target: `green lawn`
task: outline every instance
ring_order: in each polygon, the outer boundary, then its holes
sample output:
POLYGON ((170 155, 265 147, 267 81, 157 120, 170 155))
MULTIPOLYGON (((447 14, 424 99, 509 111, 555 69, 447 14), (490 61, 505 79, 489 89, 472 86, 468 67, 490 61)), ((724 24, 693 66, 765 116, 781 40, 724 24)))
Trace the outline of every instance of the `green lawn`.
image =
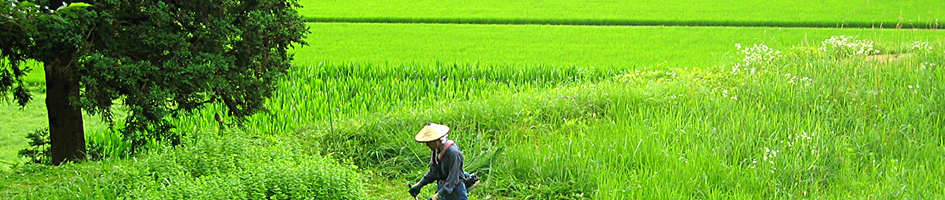
POLYGON ((28 60, 25 64, 30 69, 24 81, 25 82, 29 84, 45 84, 45 72, 44 68, 40 63, 32 60, 28 60))
MULTIPOLYGON (((6 170, 10 164, 17 163, 21 163, 27 161, 17 155, 20 150, 28 147, 28 142, 26 135, 35 130, 48 127, 48 123, 47 112, 45 102, 45 94, 41 93, 33 89, 33 100, 26 106, 21 108, 13 102, 11 95, 6 99, 0 100, 0 124, 4 124, 0 128, 0 170, 6 170)), ((85 130, 87 134, 97 133, 106 128, 106 124, 98 117, 85 114, 84 117, 85 130)))
POLYGON ((22 109, 12 101, 12 96, 7 96, 8 99, 0 101, 0 124, 4 124, 0 128, 0 170, 5 170, 13 163, 19 163, 25 161, 18 157, 17 153, 28 146, 28 141, 25 137, 28 133, 41 128, 47 127, 48 120, 47 118, 44 100, 44 95, 35 95, 34 100, 22 109))
POLYGON ((941 28, 945 18, 945 2, 933 0, 891 1, 850 0, 832 1, 794 0, 776 1, 750 0, 746 1, 724 0, 720 1, 708 0, 687 1, 681 0, 654 0, 632 1, 597 0, 584 1, 572 0, 555 0, 499 1, 495 0, 475 1, 387 0, 350 1, 342 0, 302 0, 303 8, 299 11, 310 21, 410 22, 485 23, 578 24, 682 25, 776 26, 859 27, 934 27, 941 28))

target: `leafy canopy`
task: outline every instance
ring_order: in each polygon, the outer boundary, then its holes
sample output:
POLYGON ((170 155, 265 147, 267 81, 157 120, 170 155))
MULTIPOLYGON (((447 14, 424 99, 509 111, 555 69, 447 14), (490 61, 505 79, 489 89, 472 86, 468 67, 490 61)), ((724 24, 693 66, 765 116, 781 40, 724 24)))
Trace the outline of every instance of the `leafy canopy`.
POLYGON ((0 21, 0 28, 4 28, 1 53, 9 61, 0 66, 8 69, 0 70, 0 92, 13 91, 21 105, 30 100, 29 93, 20 80, 26 69, 17 64, 26 59, 35 59, 39 61, 66 60, 73 69, 71 76, 80 82, 80 94, 72 102, 88 112, 101 115, 108 121, 114 121, 111 108, 117 102, 123 103, 131 113, 125 119, 125 133, 138 147, 150 139, 178 139, 180 135, 172 133, 168 118, 197 109, 208 103, 220 103, 226 106, 229 115, 239 119, 265 109, 263 104, 275 88, 274 81, 282 76, 291 66, 292 56, 286 52, 293 44, 304 44, 302 39, 307 32, 307 28, 295 9, 299 7, 297 0, 92 0, 81 3, 66 4, 55 9, 70 11, 53 14, 52 5, 62 1, 39 0, 34 3, 7 0, 8 4, 0 8, 10 10, 16 7, 28 7, 40 16, 57 16, 54 21, 47 17, 31 17, 26 15, 0 21))

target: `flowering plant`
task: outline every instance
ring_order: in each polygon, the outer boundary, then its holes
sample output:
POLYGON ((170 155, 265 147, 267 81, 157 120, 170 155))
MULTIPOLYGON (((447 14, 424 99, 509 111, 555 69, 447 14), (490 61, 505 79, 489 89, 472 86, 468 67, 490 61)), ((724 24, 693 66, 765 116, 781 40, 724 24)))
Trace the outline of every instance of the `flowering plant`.
POLYGON ((879 50, 875 49, 873 41, 867 40, 861 40, 854 36, 847 36, 842 35, 838 36, 834 36, 822 42, 821 50, 829 55, 831 54, 838 57, 864 56, 880 54, 879 50))

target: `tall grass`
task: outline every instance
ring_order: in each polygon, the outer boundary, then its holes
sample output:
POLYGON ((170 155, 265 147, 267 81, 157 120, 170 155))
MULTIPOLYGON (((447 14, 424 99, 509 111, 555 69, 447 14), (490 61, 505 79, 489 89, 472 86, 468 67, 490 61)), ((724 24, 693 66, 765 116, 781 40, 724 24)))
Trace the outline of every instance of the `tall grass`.
POLYGON ((314 22, 381 22, 404 23, 460 23, 483 24, 548 24, 571 25, 639 25, 730 26, 824 27, 889 28, 941 28, 945 15, 942 9, 945 5, 941 1, 927 0, 902 2, 898 1, 883 1, 851 0, 831 2, 803 0, 771 1, 752 0, 748 1, 713 1, 707 0, 687 1, 677 0, 609 1, 599 0, 585 1, 565 0, 543 1, 493 1, 458 2, 425 0, 413 1, 391 0, 375 0, 354 2, 335 0, 304 0, 300 13, 308 20, 314 22))
MULTIPOLYGON (((409 138, 422 123, 437 122, 454 126, 451 138, 460 142, 469 163, 468 171, 480 172, 486 180, 476 196, 504 196, 535 199, 586 198, 604 199, 639 198, 712 198, 733 197, 756 198, 845 198, 849 197, 932 198, 943 191, 941 141, 942 103, 935 98, 945 92, 937 83, 944 79, 942 41, 877 45, 878 53, 858 54, 858 45, 835 45, 836 37, 792 47, 770 48, 763 45, 746 45, 729 56, 732 63, 714 67, 617 71, 589 68, 548 69, 539 67, 513 69, 455 65, 424 66, 340 65, 321 65, 300 69, 281 85, 280 94, 269 103, 272 115, 261 115, 246 129, 271 134, 287 133, 300 139, 308 152, 350 160, 378 180, 412 182, 424 169, 426 150, 409 138), (936 47, 922 51, 917 43, 936 47), (886 57, 890 51, 899 56, 886 57), (303 99, 323 99, 307 102, 303 99)), ((211 122, 182 120, 183 127, 204 127, 211 122)), ((850 41, 863 43, 863 36, 850 41)), ((208 120, 212 112, 201 115, 208 120)))
POLYGON ((195 141, 186 141, 184 146, 177 148, 159 148, 131 159, 119 159, 112 157, 98 162, 68 163, 61 166, 31 165, 22 166, 14 173, 5 173, 0 176, 0 194, 10 199, 203 199, 365 199, 361 178, 350 165, 341 164, 329 157, 300 154, 298 143, 281 137, 261 137, 248 134, 233 133, 225 137, 216 136, 212 134, 198 135, 202 139, 195 141))
MULTIPOLYGON (((758 68, 754 73, 733 73, 732 68, 672 71, 673 76, 653 76, 651 72, 631 73, 612 82, 605 82, 592 87, 572 89, 571 95, 602 93, 611 103, 600 117, 588 120, 579 131, 556 129, 542 131, 540 139, 509 139, 506 153, 493 175, 494 191, 534 198, 570 198, 582 193, 598 199, 658 198, 940 198, 945 189, 941 162, 945 160, 942 148, 942 102, 933 98, 944 94, 940 83, 945 73, 940 65, 945 61, 941 50, 918 52, 907 57, 885 60, 863 56, 835 56, 810 47, 798 47, 784 52, 782 57, 758 68)), ((510 135, 529 134, 512 130, 510 135)))
MULTIPOLYGON (((896 56, 857 53, 865 39, 848 37, 850 45, 838 45, 835 38, 779 49, 760 45, 746 45, 733 55, 733 63, 714 67, 665 70, 629 70, 606 78, 519 89, 494 89, 494 95, 444 98, 375 114, 346 115, 331 129, 324 124, 303 128, 299 136, 319 152, 352 160, 362 168, 385 173, 393 181, 412 182, 424 169, 426 150, 409 138, 422 123, 433 121, 454 126, 451 138, 460 142, 470 164, 467 170, 481 173, 486 181, 478 196, 505 196, 529 199, 594 198, 598 199, 647 198, 715 198, 732 197, 755 198, 870 198, 933 198, 945 189, 941 185, 942 138, 942 102, 934 98, 945 92, 938 83, 944 79, 942 41, 886 45, 878 52, 895 52, 896 56), (936 46, 931 51, 913 47, 917 44, 936 46)), ((364 75, 393 76, 381 69, 364 75)))

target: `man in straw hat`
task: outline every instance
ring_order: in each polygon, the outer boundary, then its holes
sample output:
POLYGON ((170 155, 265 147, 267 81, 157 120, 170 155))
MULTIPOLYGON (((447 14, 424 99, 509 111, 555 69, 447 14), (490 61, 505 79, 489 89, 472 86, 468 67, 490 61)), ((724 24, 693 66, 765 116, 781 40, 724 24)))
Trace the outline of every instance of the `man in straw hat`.
MULTIPOLYGON (((431 149, 431 161, 429 170, 420 181, 410 187, 409 192, 412 196, 416 197, 419 193, 422 187, 435 181, 437 182, 437 189, 435 194, 429 198, 435 200, 467 200, 467 188, 465 182, 469 175, 464 172, 463 165, 463 156, 458 146, 452 141, 447 139, 447 134, 450 128, 444 125, 429 123, 415 136, 415 141, 425 143, 431 149)), ((473 183, 469 189, 477 185, 473 183)), ((479 182, 477 177, 475 183, 479 182)))

